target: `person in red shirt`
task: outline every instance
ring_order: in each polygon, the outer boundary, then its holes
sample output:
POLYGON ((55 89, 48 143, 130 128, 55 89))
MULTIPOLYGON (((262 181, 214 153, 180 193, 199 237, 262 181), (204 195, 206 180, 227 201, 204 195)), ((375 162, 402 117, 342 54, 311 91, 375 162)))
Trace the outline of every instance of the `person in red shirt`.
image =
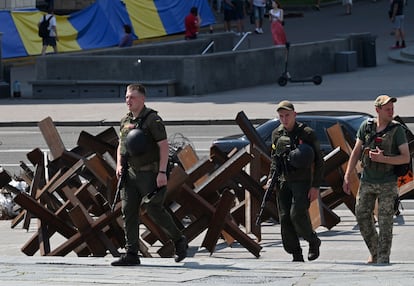
POLYGON ((198 12, 198 8, 196 7, 192 7, 189 14, 185 17, 185 39, 187 40, 192 39, 196 39, 199 29, 201 21, 200 15, 199 17, 198 12))

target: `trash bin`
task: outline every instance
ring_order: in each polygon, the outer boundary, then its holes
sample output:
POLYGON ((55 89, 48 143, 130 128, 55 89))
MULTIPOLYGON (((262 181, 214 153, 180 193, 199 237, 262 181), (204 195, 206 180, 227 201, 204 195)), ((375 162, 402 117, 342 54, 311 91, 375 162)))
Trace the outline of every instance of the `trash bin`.
POLYGON ((373 67, 377 65, 376 58, 376 36, 372 35, 363 38, 362 41, 363 62, 363 66, 366 67, 373 67))

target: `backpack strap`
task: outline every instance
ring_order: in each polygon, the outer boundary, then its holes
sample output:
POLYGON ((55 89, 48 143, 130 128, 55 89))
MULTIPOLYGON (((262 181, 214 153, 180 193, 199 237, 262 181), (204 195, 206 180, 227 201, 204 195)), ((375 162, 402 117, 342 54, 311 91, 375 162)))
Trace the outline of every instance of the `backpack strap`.
POLYGON ((371 134, 371 135, 367 141, 365 142, 364 147, 368 147, 376 137, 380 137, 382 136, 393 129, 394 128, 402 124, 400 124, 400 123, 394 120, 393 120, 387 125, 385 129, 379 132, 374 132, 373 126, 375 123, 376 122, 374 118, 369 118, 365 129, 365 134, 371 134))
POLYGON ((144 123, 149 116, 150 115, 154 113, 156 113, 158 112, 152 109, 149 109, 149 110, 144 116, 140 118, 137 124, 136 128, 142 129, 144 123))

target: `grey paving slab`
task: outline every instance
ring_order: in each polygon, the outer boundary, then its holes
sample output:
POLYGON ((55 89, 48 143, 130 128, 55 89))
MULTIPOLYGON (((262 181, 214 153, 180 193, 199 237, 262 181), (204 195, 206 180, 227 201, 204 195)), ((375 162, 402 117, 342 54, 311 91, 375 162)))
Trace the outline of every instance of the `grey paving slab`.
MULTIPOLYGON (((109 264, 114 258, 109 254, 103 258, 87 257, 78 257, 73 253, 63 257, 42 257, 38 253, 30 257, 20 252, 20 248, 24 242, 32 236, 36 227, 32 225, 29 231, 23 230, 18 226, 11 230, 9 221, 0 221, 0 280, 7 285, 139 285, 176 285, 180 284, 191 285, 349 285, 414 285, 414 263, 411 241, 414 234, 414 210, 410 208, 403 210, 401 215, 394 219, 394 237, 390 265, 382 266, 365 264, 368 253, 360 235, 353 214, 342 206, 334 212, 341 218, 341 222, 330 230, 320 226, 317 230, 322 242, 320 259, 312 262, 298 263, 290 262, 291 257, 285 253, 281 245, 279 225, 268 222, 263 225, 262 249, 260 258, 256 258, 245 249, 236 243, 230 246, 223 241, 219 241, 216 251, 212 254, 200 248, 203 234, 190 243, 190 257, 179 263, 175 263, 172 258, 158 258, 156 252, 157 246, 149 246, 154 258, 142 258, 140 267, 113 267, 109 264)), ((61 239, 52 237, 52 246, 58 246, 61 239)), ((303 251, 307 253, 307 244, 302 241, 303 251)))

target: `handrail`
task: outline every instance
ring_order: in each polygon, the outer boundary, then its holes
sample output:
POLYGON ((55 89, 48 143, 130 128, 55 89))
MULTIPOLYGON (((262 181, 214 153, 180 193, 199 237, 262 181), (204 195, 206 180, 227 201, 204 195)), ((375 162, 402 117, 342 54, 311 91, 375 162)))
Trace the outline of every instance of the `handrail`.
POLYGON ((249 34, 251 34, 251 32, 245 32, 243 36, 242 37, 234 47, 232 50, 233 51, 235 51, 240 45, 249 34))
POLYGON ((207 47, 205 48, 201 54, 202 55, 206 54, 209 49, 214 45, 214 41, 211 41, 207 47))

